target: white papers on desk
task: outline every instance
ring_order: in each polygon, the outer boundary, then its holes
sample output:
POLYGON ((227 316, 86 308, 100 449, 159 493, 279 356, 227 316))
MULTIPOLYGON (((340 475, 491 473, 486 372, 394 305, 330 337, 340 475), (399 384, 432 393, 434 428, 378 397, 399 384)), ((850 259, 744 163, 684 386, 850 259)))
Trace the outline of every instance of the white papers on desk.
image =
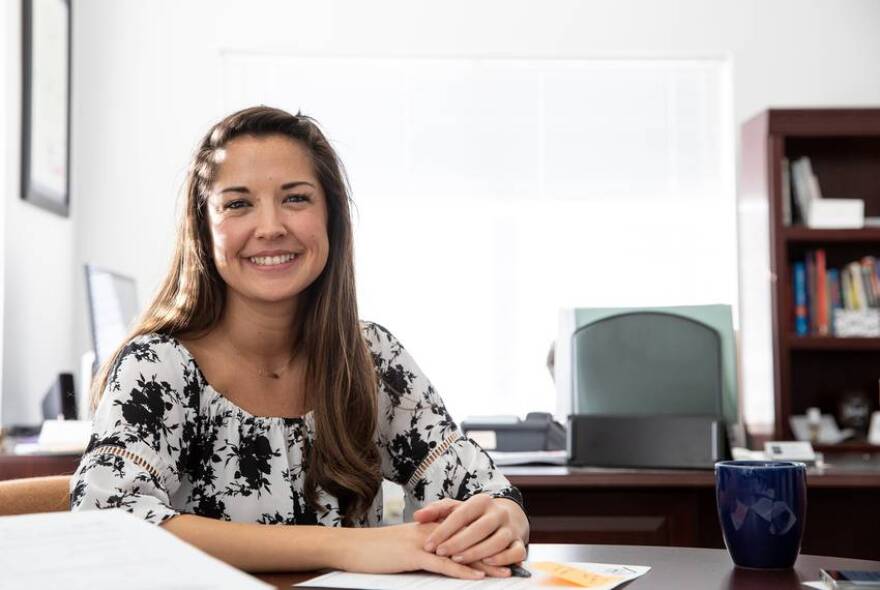
POLYGON ((118 510, 82 511, 0 517, 0 587, 9 588, 82 590, 117 589, 143 589, 206 590, 210 588, 261 590, 272 587, 204 553, 157 526, 118 510))
POLYGON ((14 453, 19 455, 38 454, 81 454, 85 451, 91 435, 92 425, 91 421, 85 420, 48 420, 44 421, 37 442, 22 442, 15 445, 14 453))
POLYGON ((570 580, 580 579, 580 584, 550 575, 526 562, 522 565, 531 572, 532 577, 485 578, 480 580, 464 580, 426 573, 396 574, 383 575, 333 572, 308 580, 296 585, 311 588, 329 588, 361 590, 523 590, 555 588, 582 588, 590 590, 609 590, 647 573, 651 567, 577 562, 561 564, 543 562, 539 563, 574 575, 570 580))

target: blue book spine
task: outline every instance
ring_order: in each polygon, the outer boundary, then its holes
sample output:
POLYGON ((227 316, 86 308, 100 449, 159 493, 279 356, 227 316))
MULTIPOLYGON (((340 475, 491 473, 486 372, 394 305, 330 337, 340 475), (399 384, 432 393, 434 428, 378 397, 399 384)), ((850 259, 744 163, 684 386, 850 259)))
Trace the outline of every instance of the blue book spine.
POLYGON ((806 267, 804 262, 795 262, 793 266, 794 288, 795 318, 795 333, 800 336, 805 336, 809 334, 809 320, 807 307, 806 267))
POLYGON ((843 304, 841 294, 840 271, 837 269, 828 269, 828 276, 830 296, 829 300, 832 310, 841 309, 843 308, 843 304))

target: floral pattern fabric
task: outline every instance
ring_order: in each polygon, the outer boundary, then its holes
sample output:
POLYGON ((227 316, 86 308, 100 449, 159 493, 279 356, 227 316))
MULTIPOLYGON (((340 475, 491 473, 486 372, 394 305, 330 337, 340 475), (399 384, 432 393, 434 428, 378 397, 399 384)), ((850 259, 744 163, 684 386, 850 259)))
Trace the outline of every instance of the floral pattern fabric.
MULTIPOLYGON (((95 416, 91 440, 71 483, 71 510, 121 508, 157 525, 182 512, 230 521, 272 524, 343 525, 337 498, 319 489, 319 510, 306 503, 303 490, 308 451, 316 436, 312 413, 295 418, 253 416, 210 387, 189 351, 173 337, 151 333, 128 342, 113 369, 95 416)), ((494 466, 490 458, 476 443, 461 435, 436 391, 397 339, 380 325, 364 322, 362 326, 379 378, 379 412, 376 435, 383 477, 399 484, 405 489, 408 512, 441 498, 465 499, 480 492, 522 503, 520 494, 494 466)), ((382 520, 381 488, 367 514, 355 526, 378 526, 382 520)))

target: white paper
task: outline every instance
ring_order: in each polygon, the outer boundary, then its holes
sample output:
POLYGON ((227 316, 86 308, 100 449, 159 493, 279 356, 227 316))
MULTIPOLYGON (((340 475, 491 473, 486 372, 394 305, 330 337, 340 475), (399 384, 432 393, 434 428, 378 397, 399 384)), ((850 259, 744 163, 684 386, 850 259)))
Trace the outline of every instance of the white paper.
POLYGON ((272 587, 204 553, 157 526, 143 521, 121 510, 96 510, 79 512, 64 512, 4 517, 0 518, 0 581, 3 588, 86 590, 116 589, 121 588, 151 590, 167 589, 188 590, 216 588, 250 590, 264 589, 272 587))
MULTIPOLYGON (((295 586, 363 590, 521 590, 555 588, 572 588, 576 586, 530 567, 529 561, 522 565, 533 574, 530 578, 511 577, 507 578, 487 578, 480 580, 463 580, 428 573, 394 574, 381 575, 340 572, 333 572, 303 582, 295 586)), ((622 565, 578 562, 570 562, 563 565, 603 575, 620 577, 614 583, 588 586, 590 590, 609 590, 647 573, 651 568, 647 566, 626 566, 622 565)))
POLYGON ((829 590, 828 586, 824 582, 820 581, 810 581, 806 582, 802 582, 802 585, 819 590, 829 590))

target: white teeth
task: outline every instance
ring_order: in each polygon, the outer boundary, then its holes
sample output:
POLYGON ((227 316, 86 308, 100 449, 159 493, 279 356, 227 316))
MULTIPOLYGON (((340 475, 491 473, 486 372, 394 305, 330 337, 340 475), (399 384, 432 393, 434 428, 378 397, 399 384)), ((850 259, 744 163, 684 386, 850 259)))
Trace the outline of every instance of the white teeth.
POLYGON ((249 258, 250 261, 258 265, 265 266, 282 264, 294 259, 296 255, 292 254, 285 254, 285 255, 261 257, 253 257, 249 258))

